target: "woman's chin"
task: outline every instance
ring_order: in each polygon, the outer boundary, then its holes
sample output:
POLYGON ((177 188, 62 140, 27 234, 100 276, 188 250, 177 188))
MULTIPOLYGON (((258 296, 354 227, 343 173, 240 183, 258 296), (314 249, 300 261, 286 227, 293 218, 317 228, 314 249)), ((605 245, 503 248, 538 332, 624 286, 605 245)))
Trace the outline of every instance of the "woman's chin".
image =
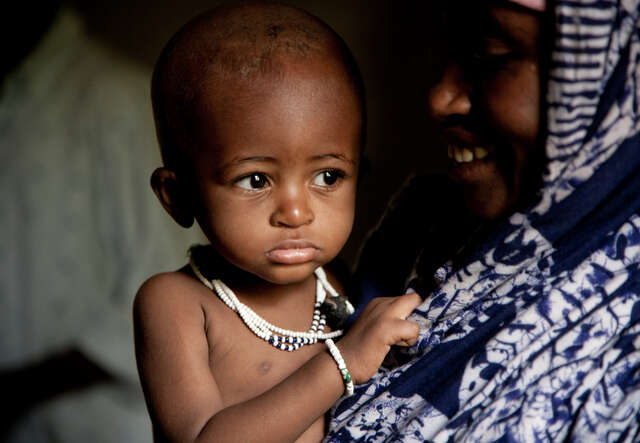
POLYGON ((484 183, 490 183, 496 180, 499 175, 498 165, 493 155, 482 159, 476 159, 466 162, 459 162, 454 159, 450 160, 449 171, 449 175, 452 180, 463 185, 480 185, 484 183))

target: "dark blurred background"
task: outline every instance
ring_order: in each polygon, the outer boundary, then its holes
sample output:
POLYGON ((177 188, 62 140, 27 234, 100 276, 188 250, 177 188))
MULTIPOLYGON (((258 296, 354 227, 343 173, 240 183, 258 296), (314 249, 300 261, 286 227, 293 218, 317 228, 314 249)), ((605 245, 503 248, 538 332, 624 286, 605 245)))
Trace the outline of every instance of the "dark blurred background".
MULTIPOLYGON (((152 121, 149 86, 153 64, 167 39, 189 18, 222 2, 197 0, 74 1, 70 3, 44 2, 5 2, 0 19, 0 34, 3 51, 0 60, 0 350, 0 391, 4 395, 0 420, 0 441, 15 443, 75 442, 79 443, 151 442, 151 432, 138 382, 133 354, 131 304, 136 290, 149 275, 182 266, 188 245, 201 239, 196 229, 181 231, 161 209, 148 184, 150 172, 160 163, 152 121)), ((390 197, 410 174, 442 171, 447 156, 427 119, 424 105, 429 86, 437 74, 436 52, 443 44, 433 41, 428 2, 418 0, 297 0, 288 2, 305 9, 327 22, 347 41, 361 67, 367 90, 368 123, 366 156, 370 165, 360 184, 356 220, 352 235, 341 257, 353 267, 360 244, 382 214, 390 197)))

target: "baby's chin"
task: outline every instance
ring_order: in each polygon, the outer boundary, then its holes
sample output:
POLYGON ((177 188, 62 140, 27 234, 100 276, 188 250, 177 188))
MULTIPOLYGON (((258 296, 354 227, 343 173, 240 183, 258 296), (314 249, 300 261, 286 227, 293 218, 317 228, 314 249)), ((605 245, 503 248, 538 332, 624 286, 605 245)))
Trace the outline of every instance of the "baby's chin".
POLYGON ((292 264, 275 264, 270 266, 268 270, 257 275, 260 278, 273 284, 282 285, 288 285, 304 283, 306 281, 311 278, 315 278, 314 273, 315 269, 324 264, 324 262, 310 261, 309 262, 292 264))

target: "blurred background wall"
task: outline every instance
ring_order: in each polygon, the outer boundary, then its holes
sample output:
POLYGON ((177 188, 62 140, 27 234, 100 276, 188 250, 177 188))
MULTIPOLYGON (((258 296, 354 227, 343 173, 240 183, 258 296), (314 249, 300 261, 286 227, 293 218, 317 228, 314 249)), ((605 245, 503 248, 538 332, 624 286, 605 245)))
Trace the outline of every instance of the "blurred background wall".
MULTIPOLYGON (((220 1, 187 0, 75 1, 70 3, 40 2, 36 4, 10 2, 3 7, 0 29, 4 51, 0 72, 0 387, 7 412, 0 415, 0 442, 150 442, 151 433, 135 369, 131 325, 131 303, 137 287, 151 274, 182 266, 188 246, 201 238, 196 229, 181 231, 163 211, 148 185, 149 175, 160 162, 154 134, 148 86, 153 64, 166 40, 188 19, 220 1)), ((352 266, 360 243, 381 215, 390 197, 410 174, 442 171, 446 155, 427 119, 424 104, 430 82, 437 76, 428 15, 421 0, 292 0, 292 4, 312 12, 333 27, 349 44, 361 67, 367 90, 368 127, 366 153, 370 166, 360 182, 356 221, 351 239, 341 255, 352 266)))

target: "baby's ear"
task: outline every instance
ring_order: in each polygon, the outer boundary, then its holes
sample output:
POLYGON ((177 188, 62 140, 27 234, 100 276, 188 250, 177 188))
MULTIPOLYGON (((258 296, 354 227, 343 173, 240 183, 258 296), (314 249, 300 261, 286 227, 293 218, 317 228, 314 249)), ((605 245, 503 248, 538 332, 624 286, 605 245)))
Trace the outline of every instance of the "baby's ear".
POLYGON ((180 183, 175 172, 166 168, 162 167, 156 169, 151 176, 151 187, 164 208, 179 225, 183 227, 188 228, 192 226, 194 222, 194 215, 184 185, 180 183))

